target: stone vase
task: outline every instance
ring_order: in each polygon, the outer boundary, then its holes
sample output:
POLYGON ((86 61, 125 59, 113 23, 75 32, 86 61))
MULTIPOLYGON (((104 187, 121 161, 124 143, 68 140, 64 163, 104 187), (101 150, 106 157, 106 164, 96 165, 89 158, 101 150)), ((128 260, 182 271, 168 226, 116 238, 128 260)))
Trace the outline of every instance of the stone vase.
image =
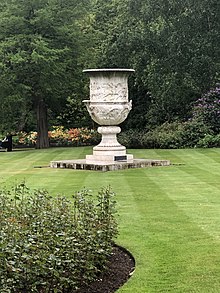
POLYGON ((135 71, 132 69, 89 69, 83 71, 88 74, 90 79, 90 100, 83 100, 91 117, 95 122, 99 124, 98 131, 102 136, 101 142, 93 148, 93 155, 86 155, 86 162, 113 162, 120 161, 133 162, 133 156, 126 154, 126 148, 117 141, 117 134, 120 133, 121 129, 118 125, 126 119, 132 107, 132 101, 128 99, 128 75, 135 71))

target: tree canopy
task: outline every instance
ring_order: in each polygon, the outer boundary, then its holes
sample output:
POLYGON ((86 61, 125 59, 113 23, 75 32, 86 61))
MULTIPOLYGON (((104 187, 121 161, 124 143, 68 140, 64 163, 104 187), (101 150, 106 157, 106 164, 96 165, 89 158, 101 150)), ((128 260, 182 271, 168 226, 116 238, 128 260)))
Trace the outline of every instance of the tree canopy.
POLYGON ((123 127, 130 128, 150 128, 168 121, 185 120, 189 117, 194 102, 205 92, 216 84, 219 79, 219 30, 219 6, 217 0, 191 0, 185 1, 175 0, 123 0, 62 0, 2 0, 0 4, 0 106, 1 131, 14 131, 36 127, 38 134, 38 147, 48 147, 47 131, 49 122, 54 120, 67 126, 73 123, 77 126, 89 124, 84 106, 82 102, 88 92, 82 70, 91 67, 99 68, 104 67, 126 67, 135 69, 135 74, 130 79, 130 95, 133 100, 133 109, 123 127))
MULTIPOLYGON (((38 147, 48 147, 47 130, 48 132, 47 117, 48 109, 56 113, 60 108, 65 99, 75 91, 79 91, 78 84, 81 69, 78 63, 83 52, 81 28, 82 19, 85 15, 85 7, 89 1, 65 0, 61 1, 57 0, 24 0, 15 0, 17 1, 8 0, 1 2, 0 13, 0 71, 1 75, 0 86, 0 97, 3 106, 5 104, 9 105, 12 99, 16 109, 20 102, 23 108, 15 111, 19 111, 23 114, 17 121, 18 124, 15 130, 19 129, 24 124, 30 109, 36 111, 38 138, 38 147)), ((11 115, 17 117, 12 105, 11 110, 11 115)), ((7 111, 7 107, 3 107, 3 113, 7 111)), ((7 115, 1 117, 7 119, 7 115)), ((12 128, 16 127, 13 122, 12 128)))
POLYGON ((178 118, 183 119, 187 117, 190 109, 191 102, 216 83, 219 78, 219 19, 219 8, 217 0, 178 1, 168 0, 164 1, 142 0, 110 1, 111 5, 103 0, 98 0, 97 5, 97 25, 103 32, 102 52, 101 61, 105 66, 116 67, 133 67, 136 71, 134 86, 137 96, 147 97, 149 108, 145 111, 146 117, 145 121, 151 124, 158 124, 178 118))

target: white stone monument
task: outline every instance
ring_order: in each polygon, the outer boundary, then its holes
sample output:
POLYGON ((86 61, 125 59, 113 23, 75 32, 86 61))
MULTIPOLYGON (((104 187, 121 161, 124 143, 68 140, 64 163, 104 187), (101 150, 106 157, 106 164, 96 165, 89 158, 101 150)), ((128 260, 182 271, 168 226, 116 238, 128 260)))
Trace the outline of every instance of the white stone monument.
POLYGON ((142 168, 156 166, 169 166, 171 161, 165 160, 139 159, 133 159, 133 155, 126 153, 126 147, 121 145, 117 140, 117 134, 120 133, 121 129, 118 125, 126 119, 132 107, 132 101, 128 99, 128 75, 135 71, 132 69, 89 69, 83 71, 90 76, 90 99, 84 101, 85 104, 92 119, 99 124, 98 131, 102 136, 101 142, 93 148, 93 155, 87 155, 85 159, 76 159, 53 161, 50 162, 50 167, 55 168, 62 168, 88 170, 105 171, 111 171, 132 168, 142 168))
POLYGON ((133 162, 133 155, 129 154, 126 154, 126 147, 121 145, 117 140, 117 134, 120 133, 121 129, 118 125, 126 119, 132 107, 132 101, 128 99, 128 75, 135 71, 132 69, 90 69, 83 71, 88 74, 90 79, 90 100, 85 100, 84 102, 91 117, 95 122, 99 124, 98 131, 102 136, 101 142, 93 148, 93 155, 86 155, 86 162, 88 163, 107 162, 105 163, 121 161, 133 162))

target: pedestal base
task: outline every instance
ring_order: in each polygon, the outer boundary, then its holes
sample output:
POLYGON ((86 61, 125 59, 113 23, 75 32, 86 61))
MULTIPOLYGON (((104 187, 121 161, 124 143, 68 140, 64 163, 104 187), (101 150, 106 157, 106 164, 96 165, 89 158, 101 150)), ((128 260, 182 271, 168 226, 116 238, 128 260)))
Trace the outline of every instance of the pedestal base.
POLYGON ((103 151, 103 154, 99 154, 87 155, 86 158, 86 163, 92 163, 96 164, 97 162, 110 163, 119 162, 123 162, 132 163, 133 161, 133 155, 129 154, 121 153, 115 153, 117 152, 110 154, 105 154, 103 151))
POLYGON ((143 168, 161 166, 169 166, 171 161, 167 160, 162 160, 140 159, 134 159, 132 163, 124 162, 123 161, 117 162, 110 162, 106 163, 106 162, 97 161, 94 163, 91 162, 89 163, 84 159, 80 160, 70 160, 54 161, 50 162, 50 167, 53 168, 59 168, 63 169, 67 168, 68 169, 83 170, 104 171, 102 172, 121 170, 133 168, 143 168))
POLYGON ((102 135, 102 139, 100 143, 96 146, 93 149, 93 155, 87 155, 86 158, 86 163, 92 163, 96 164, 97 162, 101 162, 112 163, 120 161, 131 163, 133 162, 133 155, 129 154, 126 154, 126 147, 122 145, 117 141, 117 137, 116 135, 121 131, 120 127, 116 126, 103 126, 98 128, 98 132, 102 135))

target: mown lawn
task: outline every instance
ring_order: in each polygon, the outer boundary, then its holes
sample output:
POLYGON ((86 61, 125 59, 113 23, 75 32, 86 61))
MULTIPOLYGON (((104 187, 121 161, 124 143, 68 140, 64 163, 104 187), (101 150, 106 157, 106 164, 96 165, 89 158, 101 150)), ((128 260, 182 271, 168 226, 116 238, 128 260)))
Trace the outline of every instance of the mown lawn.
POLYGON ((30 188, 45 188, 54 194, 59 193, 69 196, 74 192, 85 187, 92 190, 96 193, 101 187, 110 185, 117 195, 120 233, 117 242, 131 251, 136 259, 136 269, 133 276, 118 292, 134 293, 162 292, 192 292, 199 293, 220 292, 220 149, 155 150, 129 150, 137 158, 170 159, 173 165, 168 167, 159 167, 140 169, 133 169, 110 172, 80 171, 65 169, 52 169, 47 167, 51 160, 61 159, 84 158, 86 154, 91 153, 91 148, 86 147, 78 148, 53 148, 45 150, 22 150, 9 153, 0 151, 0 180, 1 186, 8 186, 24 180, 30 188))

